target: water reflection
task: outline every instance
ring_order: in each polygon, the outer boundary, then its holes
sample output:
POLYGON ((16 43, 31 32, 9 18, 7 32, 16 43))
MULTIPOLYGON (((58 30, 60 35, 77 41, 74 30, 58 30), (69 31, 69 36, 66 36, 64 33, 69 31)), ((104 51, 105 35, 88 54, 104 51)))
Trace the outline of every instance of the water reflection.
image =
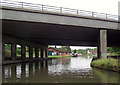
POLYGON ((4 84, 5 83, 101 83, 99 82, 106 83, 117 83, 118 81, 118 75, 120 75, 120 74, 113 72, 103 70, 92 68, 91 69, 90 63, 92 59, 91 57, 83 58, 85 57, 74 57, 70 58, 63 58, 51 60, 45 61, 39 61, 26 63, 16 64, 6 65, 2 66, 3 76, 2 76, 4 84))

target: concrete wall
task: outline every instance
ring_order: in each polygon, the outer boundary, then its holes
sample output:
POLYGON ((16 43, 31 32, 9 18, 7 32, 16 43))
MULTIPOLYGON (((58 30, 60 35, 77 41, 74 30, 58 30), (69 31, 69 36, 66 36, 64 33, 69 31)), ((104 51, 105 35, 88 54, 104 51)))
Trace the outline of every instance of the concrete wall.
POLYGON ((83 17, 85 18, 78 16, 69 16, 68 14, 68 16, 49 13, 43 13, 36 11, 38 12, 32 11, 31 11, 23 9, 21 11, 19 10, 18 12, 18 9, 15 9, 11 8, 13 9, 6 8, 10 10, 2 9, 2 14, 3 14, 1 18, 0 16, 0 19, 16 20, 23 21, 38 22, 48 23, 57 24, 67 25, 80 26, 90 27, 97 28, 102 28, 113 29, 118 30, 118 22, 116 21, 105 20, 99 19, 89 18, 83 17))

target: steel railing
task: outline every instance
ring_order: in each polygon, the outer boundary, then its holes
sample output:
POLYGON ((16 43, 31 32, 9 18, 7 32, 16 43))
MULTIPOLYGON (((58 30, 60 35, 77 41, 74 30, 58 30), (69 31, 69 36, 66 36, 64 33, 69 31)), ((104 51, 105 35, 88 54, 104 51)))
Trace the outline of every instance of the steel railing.
POLYGON ((3 6, 9 7, 22 8, 30 9, 34 10, 45 11, 55 12, 65 14, 70 14, 83 16, 94 17, 103 19, 114 20, 118 20, 118 16, 117 15, 113 15, 104 13, 101 13, 89 11, 74 9, 67 8, 52 6, 44 5, 40 4, 36 4, 23 2, 14 1, 6 0, 0 0, 0 5, 3 6))

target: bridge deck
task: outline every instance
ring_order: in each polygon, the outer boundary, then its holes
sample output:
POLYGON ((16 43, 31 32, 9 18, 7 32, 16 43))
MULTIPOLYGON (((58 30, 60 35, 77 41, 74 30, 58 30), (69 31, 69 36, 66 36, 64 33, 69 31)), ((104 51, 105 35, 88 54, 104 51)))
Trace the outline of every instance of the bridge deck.
POLYGON ((114 21, 118 21, 118 17, 117 15, 113 15, 104 13, 101 13, 89 11, 74 9, 60 7, 52 6, 44 5, 40 4, 36 4, 23 2, 13 1, 7 0, 3 0, 1 1, 0 2, 0 3, 3 9, 4 8, 10 8, 20 10, 22 10, 36 12, 49 13, 61 15, 73 16, 80 17, 88 18, 97 19, 105 20, 114 21))

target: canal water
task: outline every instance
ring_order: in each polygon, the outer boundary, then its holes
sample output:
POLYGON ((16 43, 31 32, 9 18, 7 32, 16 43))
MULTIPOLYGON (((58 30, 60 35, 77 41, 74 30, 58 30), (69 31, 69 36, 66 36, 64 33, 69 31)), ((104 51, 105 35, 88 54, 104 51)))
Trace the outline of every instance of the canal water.
POLYGON ((108 71, 95 68, 92 68, 90 65, 92 58, 88 57, 80 57, 62 58, 45 61, 33 62, 17 64, 5 65, 2 66, 2 82, 5 83, 117 83, 119 82, 119 78, 120 74, 116 72, 108 71))

